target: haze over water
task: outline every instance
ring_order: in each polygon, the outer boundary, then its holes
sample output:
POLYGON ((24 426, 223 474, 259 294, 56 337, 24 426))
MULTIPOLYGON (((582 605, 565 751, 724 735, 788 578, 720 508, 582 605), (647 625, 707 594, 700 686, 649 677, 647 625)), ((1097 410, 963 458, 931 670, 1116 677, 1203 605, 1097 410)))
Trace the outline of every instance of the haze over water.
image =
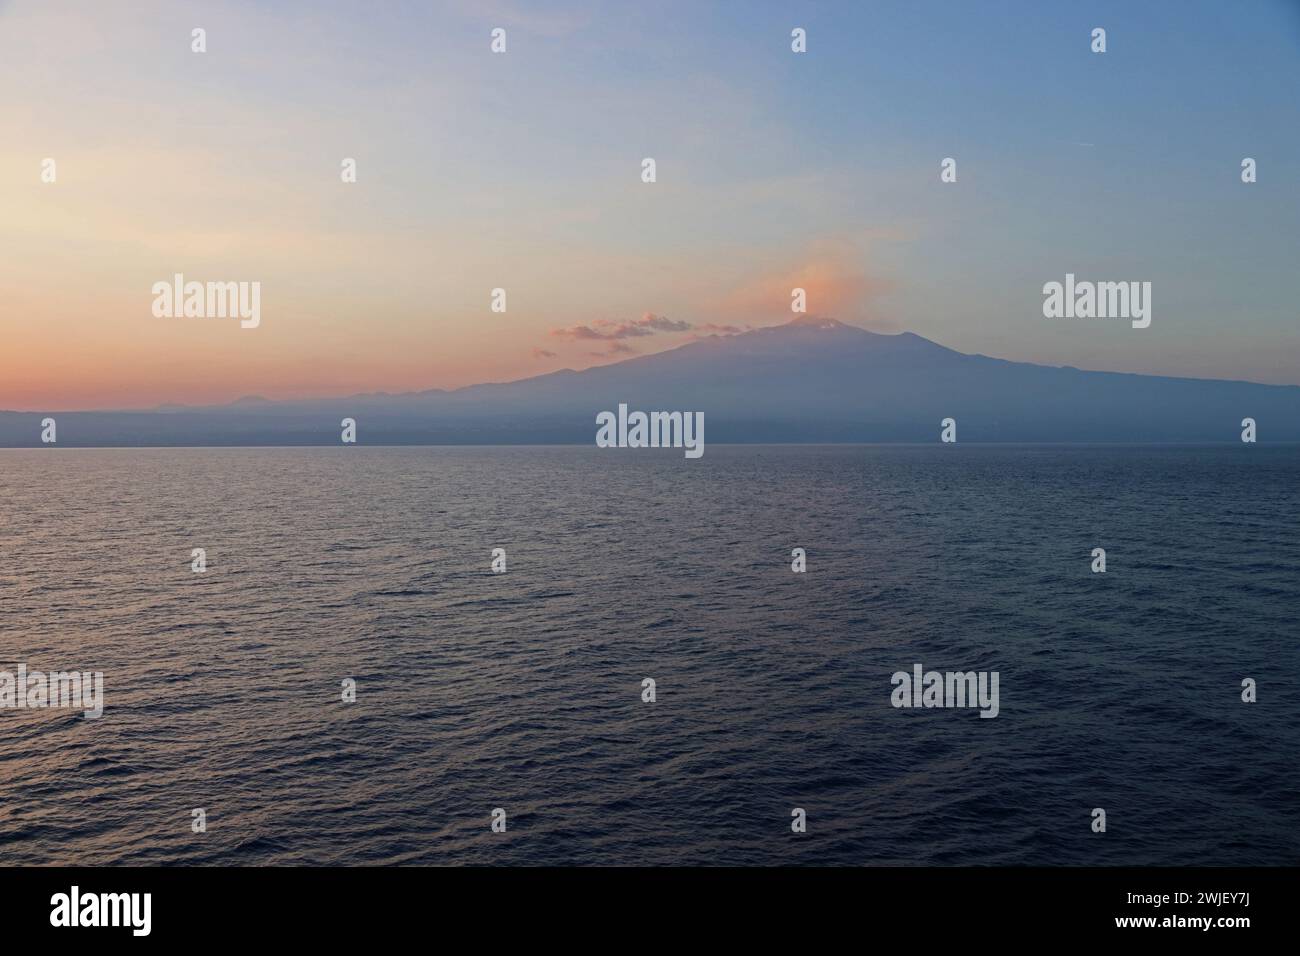
POLYGON ((32 449, 0 451, 0 669, 103 670, 107 702, 101 720, 53 710, 0 710, 0 863, 982 864, 1295 864, 1300 857, 1300 704, 1291 690, 1300 660, 1300 446, 926 446, 716 446, 690 463, 677 451, 603 452, 593 448, 32 449), (918 663, 933 670, 998 670, 1000 715, 989 721, 973 710, 896 710, 889 675, 918 663), (807 809, 808 833, 790 833, 790 808, 807 809), (492 548, 507 549, 508 573, 489 573, 492 548), (808 573, 791 573, 791 548, 807 548, 808 573), (1259 703, 1241 703, 1241 678, 1258 681, 1259 703), (1107 809, 1108 833, 1090 832, 1091 808, 1107 809), (492 808, 508 810, 508 832, 489 832, 492 808), (1090 551, 1106 548, 1108 572, 1092 574, 1090 551), (194 807, 207 809, 208 832, 190 832, 194 807), (656 678, 658 702, 641 702, 642 678, 656 678), (190 571, 194 547, 207 549, 207 573, 190 571), (341 680, 358 683, 357 703, 340 702, 341 680))

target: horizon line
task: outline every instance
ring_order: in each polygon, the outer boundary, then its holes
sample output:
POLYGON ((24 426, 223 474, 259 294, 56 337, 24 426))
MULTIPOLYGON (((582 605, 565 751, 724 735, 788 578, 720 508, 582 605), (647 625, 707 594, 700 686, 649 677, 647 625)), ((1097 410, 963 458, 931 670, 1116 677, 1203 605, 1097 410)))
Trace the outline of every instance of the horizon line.
MULTIPOLYGON (((514 443, 417 442, 403 443, 332 443, 323 443, 238 445, 234 444, 188 445, 164 444, 104 445, 78 445, 63 443, 23 445, 0 445, 0 451, 28 451, 44 449, 136 451, 149 449, 170 450, 212 450, 216 449, 247 450, 263 449, 272 450, 338 448, 589 448, 604 451, 600 446, 588 442, 514 443)), ((1046 446, 1201 447, 1236 446, 1243 443, 1234 440, 1178 441, 1081 441, 1059 440, 991 441, 976 439, 962 439, 961 445, 1020 447, 1025 446, 1046 446)), ((763 441, 759 442, 709 441, 708 446, 739 447, 944 447, 957 444, 938 441, 884 441, 872 442, 850 441, 837 442, 833 441, 763 441)), ((1300 440, 1258 440, 1250 444, 1285 446, 1300 446, 1300 440)), ((646 447, 646 451, 673 453, 681 450, 675 447, 655 448, 646 447)))

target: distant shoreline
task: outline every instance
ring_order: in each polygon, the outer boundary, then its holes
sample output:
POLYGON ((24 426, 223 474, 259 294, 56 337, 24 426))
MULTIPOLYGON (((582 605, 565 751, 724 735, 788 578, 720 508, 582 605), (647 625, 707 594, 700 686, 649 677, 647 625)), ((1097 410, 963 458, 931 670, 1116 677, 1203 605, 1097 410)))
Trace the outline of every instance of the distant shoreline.
MULTIPOLYGON (((0 451, 37 450, 91 450, 210 449, 301 449, 338 448, 345 451, 364 448, 587 448, 606 454, 612 454, 617 450, 597 448, 593 443, 562 442, 546 443, 375 443, 348 445, 337 443, 194 445, 165 444, 121 445, 81 445, 62 442, 55 445, 0 445, 0 451)), ((1237 447, 1243 443, 1235 441, 996 441, 962 440, 960 446, 1003 447, 1237 447)), ((709 447, 753 448, 780 447, 949 447, 938 441, 892 442, 885 441, 873 442, 852 441, 832 442, 781 442, 777 441, 729 442, 710 442, 709 447)), ((1251 444, 1281 447, 1300 446, 1300 441, 1260 441, 1251 444)), ((630 450, 671 454, 676 450, 670 448, 630 450)), ((629 450, 618 450, 620 454, 627 455, 629 450)))

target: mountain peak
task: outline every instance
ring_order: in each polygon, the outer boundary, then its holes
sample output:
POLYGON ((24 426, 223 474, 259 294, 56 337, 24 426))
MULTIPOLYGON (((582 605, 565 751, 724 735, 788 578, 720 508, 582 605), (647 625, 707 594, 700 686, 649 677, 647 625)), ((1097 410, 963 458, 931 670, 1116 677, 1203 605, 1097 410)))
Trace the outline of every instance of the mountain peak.
POLYGON ((833 318, 820 316, 802 315, 786 323, 786 327, 794 327, 828 329, 845 329, 850 327, 833 318))

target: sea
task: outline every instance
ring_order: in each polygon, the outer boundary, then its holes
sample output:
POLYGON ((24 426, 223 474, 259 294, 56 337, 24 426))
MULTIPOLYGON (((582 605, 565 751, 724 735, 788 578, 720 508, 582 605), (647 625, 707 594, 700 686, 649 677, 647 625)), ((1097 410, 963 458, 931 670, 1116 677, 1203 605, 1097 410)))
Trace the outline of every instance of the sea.
POLYGON ((700 460, 669 450, 579 447, 49 448, 0 451, 0 670, 102 672, 103 716, 39 706, 0 708, 0 865, 1297 865, 1300 857, 1300 445, 991 445, 709 446, 700 460), (999 711, 991 720, 972 707, 895 707, 893 674, 923 670, 998 673, 999 711))

